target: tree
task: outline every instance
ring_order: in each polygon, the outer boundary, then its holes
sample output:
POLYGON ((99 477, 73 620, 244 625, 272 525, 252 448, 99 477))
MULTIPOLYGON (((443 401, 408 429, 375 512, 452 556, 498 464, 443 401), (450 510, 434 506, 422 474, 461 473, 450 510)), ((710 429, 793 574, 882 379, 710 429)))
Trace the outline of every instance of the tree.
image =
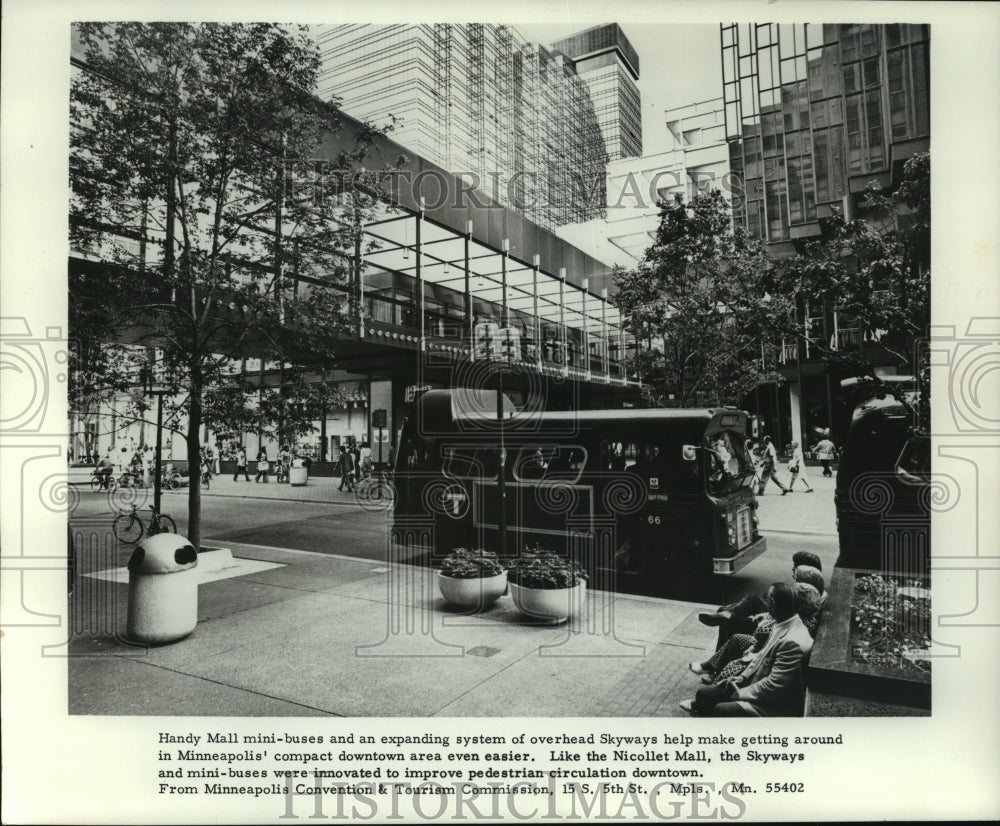
MULTIPOLYGON (((837 313, 843 327, 846 323, 857 329, 895 360, 898 373, 916 375, 921 385, 919 416, 926 428, 929 405, 929 387, 925 361, 918 352, 930 331, 930 153, 919 153, 910 158, 904 165, 902 179, 894 191, 887 193, 873 182, 864 195, 859 218, 848 222, 835 217, 826 221, 826 238, 807 245, 802 253, 778 263, 770 272, 768 288, 837 313)), ((845 347, 830 337, 814 337, 801 312, 789 328, 789 334, 809 342, 810 350, 841 375, 863 377, 878 385, 872 357, 874 347, 862 348, 860 339, 855 346, 845 347)))
MULTIPOLYGON (((184 422, 188 462, 194 476, 200 463, 199 432, 207 412, 218 422, 227 410, 234 421, 250 414, 252 397, 281 396, 286 424, 295 420, 297 394, 312 402, 335 399, 325 381, 308 388, 298 365, 310 364, 321 380, 335 359, 337 343, 357 315, 354 253, 376 205, 352 175, 379 132, 367 126, 327 163, 315 163, 320 145, 338 130, 338 109, 313 97, 320 60, 306 29, 264 24, 111 23, 76 26, 87 61, 71 82, 71 246, 101 263, 71 268, 71 334, 79 343, 72 352, 75 391, 89 388, 91 396, 138 383, 133 348, 156 348, 158 377, 179 394, 169 418, 184 422), (264 388, 235 368, 240 357, 257 357, 290 379, 264 388), (302 186, 288 170, 309 168, 310 186, 302 186)), ((200 487, 189 487, 189 537, 197 547, 200 540, 200 487)))
POLYGON ((732 229, 729 206, 718 191, 699 194, 686 203, 679 198, 669 204, 662 204, 656 237, 636 270, 616 272, 614 300, 639 345, 631 367, 642 375, 652 402, 661 403, 672 393, 682 407, 703 402, 735 404, 760 383, 775 378, 768 366, 776 364, 775 333, 790 317, 791 303, 779 294, 769 294, 765 288, 770 264, 762 245, 750 238, 742 228, 732 229))

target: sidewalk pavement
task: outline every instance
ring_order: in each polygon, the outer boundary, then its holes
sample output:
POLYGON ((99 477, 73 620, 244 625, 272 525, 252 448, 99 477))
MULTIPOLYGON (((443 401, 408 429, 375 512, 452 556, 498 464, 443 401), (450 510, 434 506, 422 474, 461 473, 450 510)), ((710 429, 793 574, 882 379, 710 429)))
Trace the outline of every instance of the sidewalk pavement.
MULTIPOLYGON (((784 497, 774 482, 769 482, 764 494, 757 497, 759 505, 758 514, 761 530, 765 536, 771 533, 799 533, 826 536, 837 536, 834 496, 836 477, 827 478, 822 476, 821 468, 809 468, 808 482, 815 492, 807 494, 800 480, 794 491, 784 497)), ((778 477, 783 485, 787 486, 789 479, 786 465, 778 464, 778 477)))
POLYGON ((124 642, 128 590, 124 571, 97 576, 83 564, 69 608, 75 626, 69 649, 69 710, 70 714, 221 716, 411 716, 415 717, 516 716, 685 716, 676 703, 692 695, 699 682, 686 665, 714 647, 715 632, 697 621, 698 604, 590 590, 581 616, 561 625, 546 625, 519 613, 507 595, 481 614, 464 614, 450 607, 438 593, 435 571, 412 566, 233 543, 231 569, 204 572, 199 589, 199 622, 191 636, 164 646, 145 648, 124 642))
MULTIPOLYGON (((699 683, 686 665, 714 649, 715 631, 697 621, 697 613, 715 606, 590 590, 581 616, 559 626, 543 625, 519 613, 507 594, 487 611, 469 616, 451 608, 438 593, 435 571, 404 564, 233 543, 220 568, 202 555, 198 626, 190 637, 165 646, 144 649, 123 641, 128 601, 127 575, 120 567, 97 577, 99 570, 123 565, 132 548, 120 548, 101 564, 78 552, 80 567, 69 610, 74 624, 69 657, 69 708, 70 714, 222 716, 564 716, 655 717, 685 716, 676 703, 692 696, 699 683)), ((813 476, 814 492, 782 497, 776 488, 759 499, 762 530, 833 533, 833 480, 813 476)), ((354 494, 336 490, 340 479, 312 478, 305 487, 239 481, 216 476, 205 495, 355 504, 354 494)))

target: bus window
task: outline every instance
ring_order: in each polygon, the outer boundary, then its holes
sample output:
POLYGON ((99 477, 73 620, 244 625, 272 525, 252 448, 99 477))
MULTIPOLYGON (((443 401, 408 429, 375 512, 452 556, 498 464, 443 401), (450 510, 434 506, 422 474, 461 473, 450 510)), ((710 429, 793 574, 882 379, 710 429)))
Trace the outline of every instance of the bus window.
POLYGON ((523 447, 519 450, 514 463, 514 475, 516 479, 523 481, 539 480, 544 477, 557 448, 551 446, 537 447, 523 447))
POLYGON ((628 461, 626 453, 628 447, 620 441, 611 440, 602 442, 602 448, 601 453, 604 458, 602 465, 602 469, 619 472, 625 470, 628 461))
POLYGON ((553 480, 576 483, 580 477, 586 464, 587 452, 582 446, 561 446, 546 445, 522 447, 518 452, 514 466, 514 477, 520 481, 553 480))
POLYGON ((708 472, 708 481, 710 494, 719 495, 729 492, 741 486, 751 485, 753 476, 753 468, 745 447, 745 443, 740 435, 732 431, 721 431, 707 436, 708 472))
POLYGON ((546 473, 546 478, 572 482, 578 481, 587 463, 587 450, 581 446, 564 446, 558 448, 550 463, 546 473))
POLYGON ((497 477, 498 465, 497 452, 496 448, 484 447, 472 445, 446 446, 442 452, 442 470, 444 475, 451 478, 464 479, 493 479, 497 477))
POLYGON ((610 439, 601 442, 601 469, 621 472, 635 465, 643 456, 644 445, 635 441, 610 439))
POLYGON ((628 464, 627 470, 644 477, 660 476, 664 462, 664 456, 662 447, 658 441, 648 441, 631 445, 635 459, 628 464))
POLYGON ((407 469, 429 469, 435 465, 435 452, 436 444, 434 440, 422 438, 418 436, 412 436, 406 439, 402 459, 407 469))

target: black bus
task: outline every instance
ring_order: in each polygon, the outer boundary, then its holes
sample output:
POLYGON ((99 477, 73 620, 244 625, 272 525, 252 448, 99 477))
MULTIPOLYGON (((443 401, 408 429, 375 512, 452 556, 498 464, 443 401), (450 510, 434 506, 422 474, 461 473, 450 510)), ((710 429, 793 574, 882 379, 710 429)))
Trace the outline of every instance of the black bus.
POLYGON ((418 397, 410 408, 399 433, 394 478, 396 488, 394 540, 404 546, 424 545, 437 555, 458 547, 481 547, 510 555, 535 544, 590 560, 588 567, 613 568, 619 576, 658 577, 677 571, 734 574, 767 549, 759 533, 751 456, 746 451, 747 413, 732 408, 559 411, 514 411, 505 399, 502 426, 494 406, 468 402, 472 390, 430 390, 418 397), (501 514, 498 473, 502 463, 505 494, 501 514), (505 524, 506 548, 499 548, 501 516, 505 524))

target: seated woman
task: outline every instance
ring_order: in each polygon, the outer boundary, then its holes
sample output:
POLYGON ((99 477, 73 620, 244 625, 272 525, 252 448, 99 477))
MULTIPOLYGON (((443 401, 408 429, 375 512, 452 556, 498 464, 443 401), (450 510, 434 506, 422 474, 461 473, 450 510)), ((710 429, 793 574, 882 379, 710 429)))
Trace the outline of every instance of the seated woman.
MULTIPOLYGON (((765 644, 774 626, 774 619, 767 613, 755 615, 756 627, 752 634, 737 633, 732 636, 707 661, 690 663, 689 667, 692 672, 702 676, 702 682, 707 684, 720 682, 734 677, 741 673, 752 658, 765 644)), ((797 613, 809 632, 810 636, 815 637, 822 604, 821 594, 813 585, 803 582, 795 582, 795 589, 797 613)))

